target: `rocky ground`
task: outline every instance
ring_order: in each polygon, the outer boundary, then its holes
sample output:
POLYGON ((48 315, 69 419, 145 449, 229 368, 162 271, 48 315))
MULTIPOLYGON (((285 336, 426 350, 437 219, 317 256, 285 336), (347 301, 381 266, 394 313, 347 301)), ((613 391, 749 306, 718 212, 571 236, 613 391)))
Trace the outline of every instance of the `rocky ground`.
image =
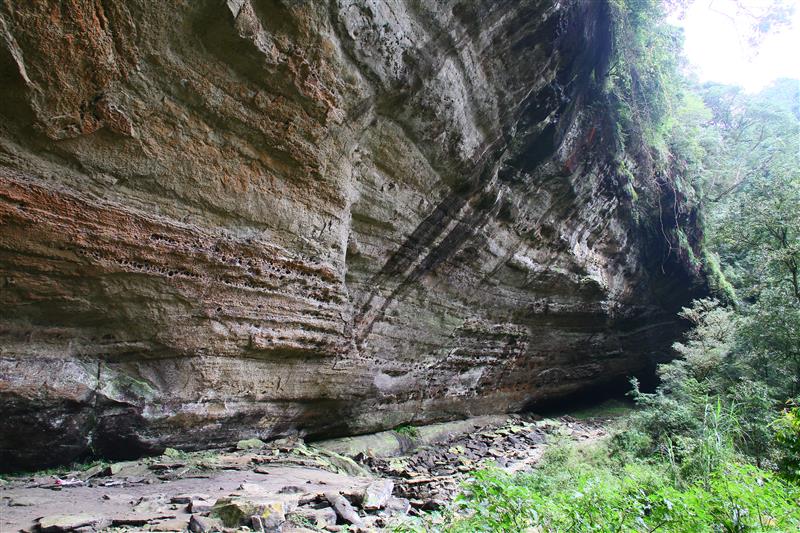
POLYGON ((325 444, 307 445, 300 440, 285 439, 265 444, 255 439, 238 443, 237 449, 187 453, 169 450, 162 456, 111 464, 97 464, 84 469, 7 477, 0 486, 0 528, 3 533, 17 531, 44 532, 83 531, 261 531, 291 533, 314 531, 381 531, 406 515, 439 508, 452 499, 469 473, 490 461, 513 472, 532 467, 540 458, 550 435, 561 434, 580 441, 604 436, 606 419, 599 417, 580 420, 567 416, 545 419, 530 415, 514 415, 486 424, 476 422, 470 431, 468 425, 431 444, 417 447, 419 430, 408 426, 394 434, 411 449, 404 454, 388 458, 366 446, 351 458, 326 449, 325 444))

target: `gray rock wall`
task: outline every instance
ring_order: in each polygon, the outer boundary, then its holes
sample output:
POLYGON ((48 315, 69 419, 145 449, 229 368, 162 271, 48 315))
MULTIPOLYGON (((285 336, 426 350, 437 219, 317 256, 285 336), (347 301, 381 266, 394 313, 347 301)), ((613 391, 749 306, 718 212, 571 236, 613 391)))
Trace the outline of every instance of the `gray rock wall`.
POLYGON ((7 469, 53 465, 91 452, 113 458, 157 451, 165 446, 197 449, 255 436, 267 438, 298 431, 311 437, 361 433, 412 423, 518 410, 533 401, 555 398, 638 371, 667 349, 678 327, 672 315, 691 296, 685 287, 702 283, 698 272, 676 260, 637 217, 615 165, 618 150, 600 88, 607 67, 612 29, 604 1, 202 0, 163 3, 151 0, 4 2, 0 8, 0 370, 0 464, 7 469))

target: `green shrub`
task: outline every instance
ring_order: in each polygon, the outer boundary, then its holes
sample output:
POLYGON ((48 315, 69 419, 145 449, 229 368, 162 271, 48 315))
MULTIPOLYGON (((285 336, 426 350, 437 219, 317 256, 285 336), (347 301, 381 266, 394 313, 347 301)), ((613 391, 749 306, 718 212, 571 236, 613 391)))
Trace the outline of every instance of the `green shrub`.
POLYGON ((775 422, 776 432, 776 438, 781 456, 780 463, 781 472, 788 478, 796 482, 800 483, 800 407, 793 407, 785 410, 780 418, 775 422))
POLYGON ((417 427, 410 425, 407 424, 396 427, 394 430, 397 434, 405 436, 410 438, 415 439, 419 437, 419 431, 417 427))
POLYGON ((631 418, 631 429, 646 436, 648 440, 637 437, 639 445, 635 451, 630 437, 618 437, 617 447, 641 458, 657 456, 666 461, 673 467, 673 475, 684 482, 706 479, 719 463, 735 458, 751 462, 760 467, 774 465, 777 449, 771 425, 778 412, 775 408, 790 390, 786 384, 792 372, 779 357, 768 357, 774 350, 754 350, 751 338, 754 334, 751 318, 743 317, 734 309, 724 307, 714 300, 704 299, 693 302, 692 306, 683 310, 679 315, 693 324, 682 342, 675 343, 674 348, 680 358, 658 367, 660 386, 651 394, 640 393, 634 380, 632 394, 640 408, 631 418))
POLYGON ((773 459, 774 452, 772 440, 774 436, 771 427, 775 414, 775 403, 770 393, 770 388, 762 382, 748 379, 738 381, 726 392, 727 400, 733 407, 736 413, 739 429, 734 437, 737 451, 748 458, 758 466, 762 467, 773 459))
POLYGON ((397 526, 394 531, 444 531, 453 533, 480 532, 518 532, 522 531, 561 532, 661 531, 674 532, 723 531, 730 532, 759 531, 797 531, 800 526, 800 491, 798 487, 753 466, 726 463, 710 476, 707 483, 694 483, 682 488, 671 483, 663 465, 633 463, 620 467, 609 457, 605 465, 583 460, 572 450, 554 451, 541 467, 529 474, 510 475, 499 469, 487 469, 476 472, 451 511, 397 526))

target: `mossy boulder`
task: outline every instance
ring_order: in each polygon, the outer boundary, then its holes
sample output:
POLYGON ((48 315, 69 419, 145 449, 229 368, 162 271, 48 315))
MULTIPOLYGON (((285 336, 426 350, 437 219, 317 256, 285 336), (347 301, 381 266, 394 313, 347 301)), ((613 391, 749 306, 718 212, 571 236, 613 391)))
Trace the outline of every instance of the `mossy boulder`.
POLYGON ((247 439, 238 441, 236 447, 239 450, 245 450, 258 449, 262 448, 266 445, 265 442, 257 438, 247 439))
POLYGON ((211 515, 220 519, 226 527, 238 527, 242 525, 249 526, 252 522, 252 517, 259 517, 263 523, 269 523, 277 526, 285 522, 286 504, 283 500, 264 497, 233 496, 219 499, 211 510, 211 515))

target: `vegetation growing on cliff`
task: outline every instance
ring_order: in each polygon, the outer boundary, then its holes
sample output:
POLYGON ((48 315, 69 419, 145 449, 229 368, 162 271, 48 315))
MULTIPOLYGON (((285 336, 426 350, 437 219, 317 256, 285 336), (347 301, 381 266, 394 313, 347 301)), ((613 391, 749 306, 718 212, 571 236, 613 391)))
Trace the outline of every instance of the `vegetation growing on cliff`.
MULTIPOLYGON (((643 144, 648 149, 666 153, 671 119, 680 97, 679 87, 684 83, 679 73, 680 57, 678 53, 681 41, 677 29, 663 23, 663 6, 659 0, 611 0, 609 4, 613 23, 614 53, 606 81, 608 93, 618 113, 617 136, 626 144, 643 144)), ((650 153, 651 159, 656 159, 660 155, 650 153)))
POLYGON ((705 269, 719 280, 723 277, 708 269, 701 233, 695 231, 700 199, 693 178, 700 174, 704 152, 701 142, 704 125, 710 114, 700 98, 692 91, 690 82, 683 74, 685 63, 681 54, 682 40, 680 31, 665 21, 665 4, 660 0, 614 0, 609 2, 614 39, 611 65, 604 85, 608 111, 614 119, 618 156, 617 173, 627 197, 631 199, 632 214, 651 238, 666 241, 668 253, 660 258, 661 266, 668 261, 678 261, 698 272, 705 269))
MULTIPOLYGON (((698 300, 679 314, 690 326, 685 338, 674 345, 674 360, 659 367, 660 384, 654 392, 642 392, 634 379, 632 394, 639 408, 624 419, 612 440, 586 447, 554 442, 541 465, 530 474, 510 475, 496 468, 478 472, 456 505, 441 516, 404 527, 451 531, 800 531, 800 195, 800 80, 781 80, 754 96, 736 87, 695 83, 681 74, 681 40, 676 30, 665 23, 663 5, 659 0, 610 1, 615 30, 615 52, 607 81, 607 94, 618 119, 617 137, 627 153, 639 153, 635 172, 630 161, 620 161, 620 174, 628 178, 629 198, 636 200, 638 187, 650 189, 639 209, 661 209, 666 187, 698 207, 704 236, 695 248, 679 224, 661 231, 691 263, 707 272, 712 297, 698 300)), ((761 32, 782 20, 773 12, 758 28, 761 32)))

